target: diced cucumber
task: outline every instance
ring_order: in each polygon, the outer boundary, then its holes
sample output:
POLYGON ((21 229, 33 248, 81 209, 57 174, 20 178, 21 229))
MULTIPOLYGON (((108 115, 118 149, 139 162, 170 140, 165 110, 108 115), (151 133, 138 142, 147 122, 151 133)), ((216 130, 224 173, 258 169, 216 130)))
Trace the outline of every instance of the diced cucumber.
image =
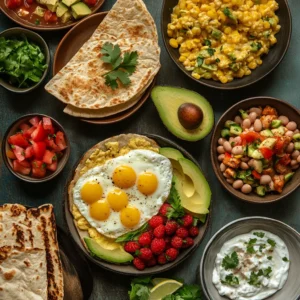
POLYGON ((285 182, 287 182, 293 177, 294 173, 295 172, 291 172, 291 173, 286 174, 284 178, 285 182))
POLYGON ((266 129, 262 131, 259 133, 263 136, 268 137, 273 137, 274 136, 271 130, 270 129, 266 129))
POLYGON ((277 136, 283 136, 285 133, 284 127, 282 126, 278 126, 280 127, 271 130, 274 135, 277 136))
POLYGON ((221 131, 221 136, 224 138, 230 137, 230 133, 229 129, 225 128, 221 131))
POLYGON ((229 128, 233 125, 238 125, 238 124, 230 120, 227 120, 225 123, 225 127, 228 128, 229 128))
POLYGON ((254 150, 252 154, 252 158, 257 159, 263 159, 264 157, 262 153, 258 150, 254 150))
POLYGON ((281 120, 272 120, 271 125, 272 128, 279 128, 277 127, 281 126, 282 122, 281 120))
POLYGON ((277 139, 273 138, 268 138, 262 142, 259 146, 259 148, 266 148, 273 149, 273 148, 275 145, 277 141, 277 139))
POLYGON ((232 125, 230 128, 230 133, 234 135, 240 135, 242 132, 242 128, 238 125, 232 125))
POLYGON ((296 140, 294 141, 299 142, 300 140, 300 133, 297 133, 293 135, 293 140, 296 140))
POLYGON ((264 186, 257 186, 256 189, 257 196, 258 195, 262 197, 265 196, 266 190, 264 186))
POLYGON ((249 116, 247 112, 241 109, 239 111, 241 115, 242 119, 247 119, 249 116))
POLYGON ((252 144, 251 143, 248 147, 248 151, 247 152, 249 157, 254 157, 252 156, 254 152, 256 149, 256 147, 252 144))

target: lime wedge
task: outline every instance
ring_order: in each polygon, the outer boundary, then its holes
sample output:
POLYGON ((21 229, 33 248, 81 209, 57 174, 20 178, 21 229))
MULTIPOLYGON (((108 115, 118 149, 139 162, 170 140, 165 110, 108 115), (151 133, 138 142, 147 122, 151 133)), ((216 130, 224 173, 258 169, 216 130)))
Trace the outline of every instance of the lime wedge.
POLYGON ((164 281, 169 280, 171 279, 165 278, 154 278, 151 280, 153 285, 155 286, 164 281))
POLYGON ((160 300, 167 296, 172 294, 181 287, 182 287, 183 284, 182 283, 175 280, 168 279, 164 279, 166 280, 162 281, 153 287, 150 292, 149 300, 160 300))

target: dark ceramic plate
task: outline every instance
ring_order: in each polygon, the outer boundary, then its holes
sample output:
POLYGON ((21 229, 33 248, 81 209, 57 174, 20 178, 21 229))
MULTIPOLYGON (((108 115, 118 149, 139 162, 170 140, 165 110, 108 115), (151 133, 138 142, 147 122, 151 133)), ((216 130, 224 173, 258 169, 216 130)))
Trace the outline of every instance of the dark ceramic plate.
POLYGON ((171 19, 171 14, 174 7, 178 4, 178 0, 164 0, 162 11, 162 19, 161 28, 164 42, 169 54, 177 66, 188 76, 192 79, 206 86, 218 89, 229 90, 241 88, 252 84, 260 80, 273 71, 283 58, 289 46, 292 28, 291 15, 287 0, 277 0, 280 9, 276 13, 280 20, 281 30, 276 36, 278 41, 276 45, 270 49, 269 53, 263 59, 263 64, 253 71, 251 75, 239 79, 235 79, 231 82, 224 84, 218 81, 202 79, 198 80, 191 76, 191 72, 187 71, 179 60, 179 50, 172 48, 169 44, 169 38, 167 35, 167 26, 171 19))
MULTIPOLYGON (((88 40, 107 14, 107 12, 102 12, 90 16, 86 18, 80 22, 69 31, 63 38, 59 44, 56 51, 54 56, 53 69, 53 76, 59 72, 71 59, 78 51, 87 40, 88 40)), ((88 123, 95 124, 110 124, 119 122, 129 117, 137 111, 146 101, 149 97, 151 91, 155 84, 156 76, 139 101, 131 107, 121 112, 107 117, 90 119, 86 118, 82 118, 81 120, 88 123)))
MULTIPOLYGON (((207 231, 210 222, 211 210, 212 205, 210 208, 210 213, 208 215, 204 224, 200 226, 199 234, 194 241, 194 245, 190 248, 185 250, 179 254, 178 258, 173 262, 163 265, 159 265, 140 271, 131 265, 119 265, 106 262, 102 260, 98 260, 91 256, 84 246, 81 240, 74 223, 72 215, 69 209, 68 200, 68 187, 70 183, 73 178, 75 170, 77 166, 76 164, 67 182, 65 187, 64 198, 64 209, 66 221, 71 235, 76 243, 87 258, 94 263, 99 266, 111 271, 122 274, 127 275, 140 276, 151 275, 163 272, 168 270, 176 266, 182 262, 194 252, 200 244, 204 237, 207 231)), ((200 168, 199 163, 185 150, 173 142, 165 138, 156 135, 148 134, 144 134, 153 139, 162 147, 172 147, 179 150, 184 156, 192 161, 200 168)))
POLYGON ((247 99, 240 102, 231 107, 222 115, 217 124, 212 135, 211 142, 211 159, 214 171, 218 179, 225 189, 226 189, 234 196, 241 200, 254 203, 271 203, 282 199, 298 188, 300 184, 300 170, 298 169, 291 180, 285 186, 281 194, 270 193, 263 197, 256 195, 255 193, 245 194, 235 189, 228 183, 220 170, 220 163, 217 158, 218 154, 217 153, 218 140, 221 136, 221 131, 224 127, 225 122, 228 120, 233 120, 239 113, 239 109, 247 110, 253 107, 270 105, 276 109, 280 115, 286 115, 291 121, 295 121, 300 129, 300 112, 296 108, 284 101, 274 98, 261 96, 247 99))
MULTIPOLYGON (((9 18, 13 21, 22 26, 26 28, 35 30, 36 31, 52 31, 65 29, 70 28, 79 22, 80 21, 75 21, 69 22, 65 24, 53 24, 41 25, 37 25, 22 18, 14 11, 10 9, 7 8, 6 3, 5 5, 6 0, 1 0, 0 3, 0 10, 9 18)), ((99 10, 102 5, 103 5, 104 1, 105 0, 98 0, 97 4, 93 7, 91 8, 92 12, 92 14, 99 10)))

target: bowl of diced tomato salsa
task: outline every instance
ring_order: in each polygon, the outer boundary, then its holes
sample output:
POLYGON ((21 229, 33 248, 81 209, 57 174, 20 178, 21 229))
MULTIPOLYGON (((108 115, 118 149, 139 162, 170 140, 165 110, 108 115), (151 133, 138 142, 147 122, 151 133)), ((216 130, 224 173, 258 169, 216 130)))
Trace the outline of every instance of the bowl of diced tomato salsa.
POLYGON ((70 153, 70 143, 62 126, 54 119, 46 115, 40 114, 30 114, 22 117, 17 120, 9 127, 4 136, 2 147, 2 155, 7 168, 17 177, 25 181, 35 183, 48 181, 56 176, 61 172, 68 160, 70 153))

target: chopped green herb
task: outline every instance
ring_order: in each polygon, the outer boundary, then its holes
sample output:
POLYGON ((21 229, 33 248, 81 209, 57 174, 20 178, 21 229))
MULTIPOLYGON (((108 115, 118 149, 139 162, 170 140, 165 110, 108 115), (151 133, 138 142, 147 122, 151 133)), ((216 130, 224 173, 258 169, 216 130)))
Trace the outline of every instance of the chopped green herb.
POLYGON ((283 257, 282 260, 285 262, 289 262, 289 259, 287 257, 283 257))
POLYGON ((265 233, 261 232, 254 232, 253 235, 258 236, 256 237, 263 238, 265 235, 265 233))
POLYGON ((269 268, 263 270, 263 276, 268 277, 266 278, 270 278, 270 273, 272 272, 272 268, 271 267, 267 267, 269 268))
POLYGON ((267 242, 274 248, 276 244, 276 242, 274 240, 270 239, 268 239, 267 242))
POLYGON ((228 54, 228 57, 231 59, 229 60, 236 61, 236 57, 233 53, 229 53, 231 54, 228 54))
POLYGON ((251 253, 252 254, 256 252, 254 248, 254 246, 257 241, 257 240, 255 237, 254 239, 250 239, 247 245, 247 253, 251 253))
POLYGON ((204 45, 207 46, 209 46, 210 48, 211 44, 210 40, 206 39, 204 41, 204 45))
POLYGON ((211 34, 212 34, 213 37, 218 40, 221 38, 222 34, 222 32, 221 31, 217 29, 213 29, 211 34))
POLYGON ((272 260, 273 257, 272 256, 268 256, 267 258, 268 260, 272 260))
POLYGON ((231 10, 227 7, 223 9, 223 12, 225 15, 226 16, 231 20, 232 20, 234 24, 237 24, 238 22, 235 16, 233 15, 231 10))
POLYGON ((263 244, 259 246, 259 251, 262 252, 263 250, 264 248, 265 250, 266 246, 267 245, 263 244))
POLYGON ((129 232, 117 238, 115 241, 118 243, 134 240, 140 235, 148 229, 148 223, 146 222, 145 224, 138 229, 134 231, 129 232))
POLYGON ((40 20, 38 19, 36 19, 35 22, 36 25, 40 25, 40 20))
POLYGON ((259 42, 255 43, 254 41, 252 44, 251 42, 251 50, 252 52, 256 52, 260 50, 262 48, 262 44, 259 42))
POLYGON ((220 62, 220 59, 218 57, 215 62, 218 63, 220 62))
POLYGON ((250 285, 257 286, 257 287, 260 286, 260 282, 259 277, 263 275, 262 271, 260 270, 259 269, 258 273, 255 273, 253 270, 251 273, 250 278, 248 282, 250 285))
POLYGON ((213 56, 216 51, 216 50, 212 48, 208 48, 207 51, 210 56, 213 56))
POLYGON ((232 269, 236 268, 238 266, 239 262, 238 256, 236 252, 234 251, 230 256, 228 255, 225 256, 222 262, 222 266, 226 269, 224 270, 232 269))
POLYGON ((199 67, 203 64, 204 60, 204 58, 200 56, 198 56, 197 59, 197 66, 199 67))
POLYGON ((232 274, 230 274, 225 277, 225 281, 220 281, 224 284, 227 284, 231 286, 239 285, 239 281, 238 277, 237 277, 232 274))

